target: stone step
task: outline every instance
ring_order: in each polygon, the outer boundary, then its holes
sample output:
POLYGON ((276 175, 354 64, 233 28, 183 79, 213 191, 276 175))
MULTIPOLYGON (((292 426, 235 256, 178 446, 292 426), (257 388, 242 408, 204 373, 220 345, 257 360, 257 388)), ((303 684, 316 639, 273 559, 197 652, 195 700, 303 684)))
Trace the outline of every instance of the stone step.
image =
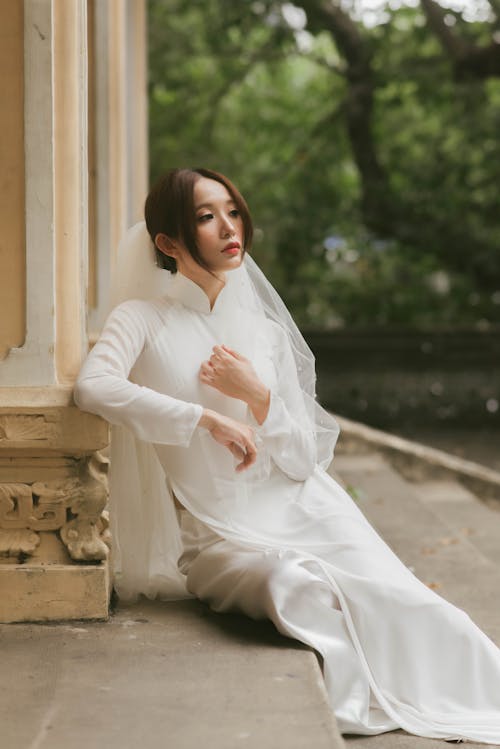
MULTIPOLYGON (((471 543, 490 560, 500 567, 500 504, 496 502, 485 503, 459 482, 447 479, 421 481, 417 483, 409 482, 412 491, 417 499, 436 515, 448 526, 451 535, 466 536, 471 543)), ((338 472, 339 466, 344 466, 346 472, 345 476, 352 475, 352 471, 368 471, 381 466, 389 467, 387 458, 375 453, 360 456, 342 455, 336 458, 334 462, 337 472, 337 477, 331 469, 330 473, 346 487, 346 481, 338 472)))
POLYGON ((142 598, 136 605, 120 606, 108 622, 91 622, 0 625, 5 696, 1 703, 2 745, 14 749, 86 749, 90 747, 158 749, 234 749, 238 747, 257 749, 341 749, 345 747, 328 704, 318 659, 312 650, 278 634, 270 622, 255 622, 243 617, 215 614, 198 601, 152 602, 142 598))
POLYGON ((443 740, 424 738, 409 734, 401 730, 397 730, 373 736, 358 736, 350 735, 344 737, 345 743, 347 749, 450 749, 457 746, 463 746, 469 749, 494 749, 495 745, 486 745, 482 743, 469 742, 463 743, 447 742, 443 740))
POLYGON ((465 487, 457 482, 440 480, 420 482, 415 486, 415 492, 420 501, 428 507, 448 525, 452 534, 465 535, 472 544, 500 568, 500 506, 488 505, 482 502, 465 487))
MULTIPOLYGON (((500 606, 498 596, 500 585, 500 569, 491 556, 487 555, 485 549, 476 547, 471 541, 472 536, 467 529, 471 527, 472 519, 469 513, 468 523, 459 523, 452 529, 431 502, 421 500, 416 484, 410 483, 394 470, 386 458, 376 453, 362 455, 338 455, 333 462, 333 468, 339 474, 358 505, 370 522, 399 557, 421 580, 445 598, 466 611, 472 618, 496 643, 500 645, 500 606)), ((483 518, 483 507, 477 499, 479 515, 483 518)))
MULTIPOLYGON (((369 453, 364 455, 338 455, 333 462, 333 467, 367 518, 393 550, 412 571, 441 595, 467 611, 480 627, 496 642, 500 644, 500 622, 498 598, 500 574, 495 538, 499 512, 489 508, 454 481, 427 482, 416 484, 407 482, 392 467, 387 459, 376 453, 369 453)), ((374 736, 343 736, 347 749, 443 749, 445 742, 411 735, 401 730, 397 730, 374 736)), ((473 749, 481 749, 485 745, 468 741, 467 746, 473 749)))

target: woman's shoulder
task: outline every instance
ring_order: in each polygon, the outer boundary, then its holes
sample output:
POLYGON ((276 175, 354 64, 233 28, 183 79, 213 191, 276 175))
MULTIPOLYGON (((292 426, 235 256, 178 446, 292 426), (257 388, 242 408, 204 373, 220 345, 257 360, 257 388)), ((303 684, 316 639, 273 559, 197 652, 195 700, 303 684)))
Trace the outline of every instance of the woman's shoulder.
POLYGON ((124 328, 130 333, 139 335, 147 340, 148 339, 157 335, 158 331, 168 324, 168 313, 169 305, 167 300, 161 299, 153 299, 149 300, 137 299, 129 299, 119 304, 113 308, 108 317, 105 326, 108 328, 112 327, 119 330, 124 328))
POLYGON ((129 299, 115 306, 109 316, 135 318, 145 320, 154 318, 160 315, 164 315, 170 306, 168 298, 157 298, 145 300, 143 299, 129 299))

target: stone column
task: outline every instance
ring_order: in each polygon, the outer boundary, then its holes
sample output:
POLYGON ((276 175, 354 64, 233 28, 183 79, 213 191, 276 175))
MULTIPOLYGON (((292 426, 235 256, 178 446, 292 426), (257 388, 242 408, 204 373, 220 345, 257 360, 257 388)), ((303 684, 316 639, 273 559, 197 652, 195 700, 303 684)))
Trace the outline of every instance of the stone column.
POLYGON ((0 372, 0 621, 42 620, 66 618, 106 618, 110 591, 108 566, 109 538, 105 508, 107 496, 106 461, 99 452, 108 444, 108 427, 101 419, 79 411, 72 403, 71 387, 87 349, 86 297, 88 225, 87 0, 26 0, 22 3, 2 4, 0 21, 9 39, 12 75, 25 84, 14 93, 13 112, 21 113, 17 129, 10 127, 11 146, 19 148, 20 132, 24 155, 24 174, 16 188, 22 194, 9 226, 11 262, 16 263, 16 280, 8 302, 2 297, 1 317, 8 322, 2 328, 0 372), (20 320, 25 332, 19 335, 20 320))
POLYGON ((143 206, 148 184, 146 48, 146 0, 91 0, 89 19, 93 41, 92 70, 90 84, 91 97, 89 102, 93 167, 91 164, 91 201, 94 205, 95 223, 90 226, 90 245, 92 249, 90 267, 89 332, 92 339, 98 334, 109 310, 109 289, 119 241, 128 228, 143 218, 143 206))

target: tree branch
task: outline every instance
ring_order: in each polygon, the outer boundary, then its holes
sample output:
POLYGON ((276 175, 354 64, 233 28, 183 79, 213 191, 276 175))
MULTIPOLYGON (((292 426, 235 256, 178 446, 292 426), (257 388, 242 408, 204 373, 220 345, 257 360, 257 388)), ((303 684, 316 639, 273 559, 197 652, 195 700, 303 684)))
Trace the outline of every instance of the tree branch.
POLYGON ((302 0, 301 5, 307 14, 307 28, 314 33, 325 30, 330 33, 340 54, 344 58, 347 89, 343 105, 345 114, 348 134, 355 162, 361 177, 362 195, 362 210, 365 222, 372 230, 385 232, 392 214, 393 202, 386 174, 379 160, 372 122, 374 101, 375 79, 372 67, 372 48, 368 40, 364 37, 356 24, 340 6, 338 0, 302 0))
POLYGON ((362 62, 369 64, 371 56, 356 24, 350 17, 338 4, 335 0, 302 0, 301 5, 306 13, 308 21, 307 25, 312 32, 317 32, 327 28, 334 37, 337 47, 350 66, 355 66, 362 62))
MULTIPOLYGON (((461 38, 445 22, 446 11, 433 0, 420 0, 421 5, 428 22, 428 27, 439 39, 443 48, 451 60, 454 67, 456 78, 460 80, 469 77, 484 79, 490 77, 500 77, 500 45, 493 41, 486 47, 481 47, 461 38)), ((500 0, 488 0, 497 13, 496 7, 500 8, 500 0)))
POLYGON ((471 45, 456 35, 452 28, 445 23, 445 17, 447 13, 445 9, 432 0, 420 0, 422 8, 427 19, 428 25, 431 30, 439 39, 443 47, 454 60, 456 60, 467 55, 470 51, 471 45))

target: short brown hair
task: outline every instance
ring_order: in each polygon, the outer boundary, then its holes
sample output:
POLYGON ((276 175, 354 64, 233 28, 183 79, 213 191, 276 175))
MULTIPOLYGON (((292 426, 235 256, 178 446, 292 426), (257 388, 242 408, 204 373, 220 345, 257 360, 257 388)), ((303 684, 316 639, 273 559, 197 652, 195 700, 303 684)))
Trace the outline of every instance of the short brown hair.
MULTIPOLYGON (((201 256, 196 241, 197 224, 194 203, 194 187, 199 178, 203 177, 214 180, 225 186, 234 201, 242 219, 244 232, 243 241, 243 253, 250 248, 253 236, 253 224, 247 204, 242 195, 228 178, 218 172, 203 168, 174 168, 159 178, 148 194, 145 204, 145 218, 147 229, 154 244, 156 234, 164 234, 173 240, 180 240, 198 265, 209 270, 201 256)), ((155 246, 157 265, 176 274, 177 266, 175 258, 166 255, 155 246)))

